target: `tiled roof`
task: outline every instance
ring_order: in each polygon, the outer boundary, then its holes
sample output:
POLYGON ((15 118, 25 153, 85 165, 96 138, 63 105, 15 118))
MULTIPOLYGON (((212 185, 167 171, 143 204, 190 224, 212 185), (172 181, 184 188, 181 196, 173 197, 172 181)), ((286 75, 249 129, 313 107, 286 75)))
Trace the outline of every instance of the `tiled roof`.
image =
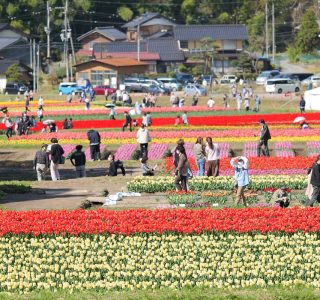
MULTIPOLYGON (((171 38, 160 38, 156 39, 152 39, 142 40, 140 43, 140 52, 148 52, 159 53, 161 61, 184 61, 184 55, 182 51, 178 47, 177 41, 171 38)), ((132 52, 137 52, 137 42, 114 42, 112 43, 97 43, 93 45, 93 49, 96 54, 99 55, 99 53, 132 52)))
POLYGON ((125 40, 126 38, 126 34, 117 29, 113 27, 96 27, 96 28, 84 34, 78 38, 78 41, 80 41, 84 38, 94 33, 98 33, 109 39, 113 41, 125 40))
POLYGON ((5 38, 1 37, 0 40, 0 50, 1 50, 19 41, 20 39, 20 37, 10 38, 5 38))
POLYGON ((229 24, 227 25, 176 25, 174 28, 174 35, 175 39, 180 40, 199 40, 205 37, 209 37, 215 40, 248 40, 248 35, 246 26, 241 24, 229 24))
POLYGON ((164 31, 160 31, 152 35, 147 37, 149 39, 154 39, 166 37, 172 37, 173 33, 172 32, 164 31))
POLYGON ((140 66, 144 66, 149 65, 145 63, 131 58, 108 58, 100 59, 98 58, 94 60, 90 60, 86 62, 80 63, 75 66, 77 66, 93 62, 99 62, 103 64, 109 65, 115 67, 121 67, 140 66))
POLYGON ((155 18, 154 18, 142 24, 141 27, 146 26, 158 25, 169 26, 173 26, 176 24, 167 19, 163 17, 157 17, 155 18))
POLYGON ((122 28, 134 28, 156 17, 160 16, 160 14, 158 13, 146 13, 134 19, 122 26, 122 28))
POLYGON ((0 60, 0 73, 2 73, 2 74, 6 72, 9 67, 14 64, 18 64, 24 67, 25 69, 30 70, 32 69, 27 66, 23 64, 18 60, 9 60, 3 59, 5 60, 0 60))
MULTIPOLYGON (((107 52, 109 53, 104 53, 102 57, 104 57, 108 56, 116 58, 119 57, 137 59, 137 52, 117 52, 113 53, 107 52)), ((148 52, 140 52, 140 60, 146 61, 149 60, 160 60, 160 56, 158 53, 148 52)), ((96 57, 99 57, 99 53, 96 53, 96 57)))

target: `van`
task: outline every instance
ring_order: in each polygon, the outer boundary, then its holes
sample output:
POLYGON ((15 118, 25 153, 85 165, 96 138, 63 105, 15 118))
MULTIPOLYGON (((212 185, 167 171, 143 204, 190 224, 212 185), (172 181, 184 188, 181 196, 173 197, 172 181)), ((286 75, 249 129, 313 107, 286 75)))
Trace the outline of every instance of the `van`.
POLYGON ((278 94, 290 92, 294 92, 296 93, 300 91, 300 89, 299 82, 293 80, 288 78, 273 78, 275 79, 271 79, 267 80, 266 88, 266 92, 271 93, 278 93, 278 94))
POLYGON ((182 90, 182 85, 177 79, 173 78, 157 78, 158 81, 162 82, 165 87, 169 88, 173 91, 178 91, 182 90))
POLYGON ((27 91, 27 87, 23 84, 21 83, 7 83, 5 88, 4 91, 5 94, 22 94, 26 92, 27 91))
POLYGON ((66 95, 71 94, 73 95, 77 93, 81 93, 83 89, 75 82, 62 82, 64 83, 60 83, 59 88, 59 94, 62 95, 66 95))
POLYGON ((264 85, 266 84, 268 79, 271 79, 280 74, 279 70, 268 70, 270 71, 265 71, 261 72, 259 76, 257 77, 256 82, 257 85, 264 85))
POLYGON ((232 84, 236 82, 237 78, 237 76, 235 75, 225 75, 221 78, 220 83, 221 84, 232 84))

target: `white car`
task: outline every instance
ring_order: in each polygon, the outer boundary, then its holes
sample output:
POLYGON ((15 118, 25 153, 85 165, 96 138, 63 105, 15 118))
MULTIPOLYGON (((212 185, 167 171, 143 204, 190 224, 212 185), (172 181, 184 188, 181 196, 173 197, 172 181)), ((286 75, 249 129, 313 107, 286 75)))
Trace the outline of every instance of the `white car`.
POLYGON ((271 79, 275 77, 276 76, 280 75, 280 74, 279 70, 272 70, 268 71, 264 71, 260 73, 256 80, 256 84, 259 85, 265 85, 269 79, 271 79))
POLYGON ((283 93, 292 92, 296 93, 300 91, 300 86, 298 82, 291 79, 285 78, 273 78, 275 79, 271 79, 267 80, 266 88, 266 92, 271 93, 276 93, 280 94, 283 93))
POLYGON ((188 96, 206 96, 208 93, 207 89, 197 84, 193 84, 189 83, 184 89, 185 95, 188 96))
POLYGON ((302 85, 309 86, 307 85, 312 84, 314 86, 320 86, 320 76, 319 74, 317 75, 313 75, 307 78, 301 82, 302 85))
POLYGON ((237 78, 237 76, 235 75, 225 75, 221 78, 220 83, 221 84, 232 84, 236 82, 237 78))

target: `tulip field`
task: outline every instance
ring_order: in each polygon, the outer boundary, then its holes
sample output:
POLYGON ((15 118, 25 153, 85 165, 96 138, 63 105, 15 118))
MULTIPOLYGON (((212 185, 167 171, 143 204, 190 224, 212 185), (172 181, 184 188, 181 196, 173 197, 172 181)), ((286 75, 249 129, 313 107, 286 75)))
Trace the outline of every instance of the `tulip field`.
MULTIPOLYGON (((148 128, 152 138, 148 150, 150 164, 158 164, 159 168, 153 177, 141 176, 140 163, 133 160, 136 150, 140 148, 136 140, 137 128, 123 132, 121 128, 124 121, 123 112, 131 108, 118 107, 116 120, 108 119, 109 110, 99 101, 91 104, 91 109, 86 111, 83 103, 68 103, 47 99, 44 108, 45 118, 56 120, 58 131, 54 133, 41 132, 43 125, 39 121, 28 136, 0 137, 0 149, 36 150, 44 143, 49 143, 52 137, 56 137, 68 156, 78 144, 82 144, 88 161, 90 157, 87 130, 96 128, 101 134, 101 151, 112 150, 116 158, 139 170, 130 175, 111 178, 110 185, 124 179, 128 191, 141 193, 146 197, 165 197, 171 208, 137 209, 115 210, 111 209, 37 210, 15 211, 0 209, 0 292, 17 294, 48 291, 55 292, 80 293, 92 292, 102 295, 107 293, 133 291, 154 291, 194 289, 209 291, 214 289, 239 290, 300 287, 314 289, 320 289, 320 208, 308 208, 297 202, 284 210, 271 201, 272 192, 285 185, 292 192, 303 196, 307 185, 307 172, 320 152, 320 113, 305 113, 311 129, 302 130, 292 122, 300 113, 261 114, 236 112, 218 107, 209 109, 205 106, 177 108, 167 107, 144 108, 142 112, 152 112, 152 125, 148 128), (193 147, 197 137, 211 137, 221 148, 220 173, 218 177, 196 176, 197 170, 193 147), (236 208, 230 202, 234 187, 234 170, 230 164, 231 156, 246 155, 249 159, 250 183, 246 190, 250 207, 236 208), (188 182, 189 194, 180 194, 175 191, 173 159, 170 153, 179 138, 183 138, 193 177, 188 182), (259 119, 264 119, 269 126, 272 138, 269 143, 272 157, 258 157, 257 144, 260 132, 259 119), (175 115, 186 111, 189 116, 189 125, 174 126, 175 115), (73 117, 73 129, 63 130, 62 125, 64 117, 73 117), (181 198, 186 200, 181 209, 181 198)), ((0 103, 7 107, 12 118, 20 115, 23 104, 12 101, 0 103)), ((36 113, 37 102, 30 104, 31 115, 36 113)), ((93 168, 106 162, 87 163, 93 168)), ((142 115, 135 115, 136 119, 140 122, 142 115)), ((1 122, 0 131, 6 129, 1 122)), ((68 161, 64 167, 69 168, 68 161)))

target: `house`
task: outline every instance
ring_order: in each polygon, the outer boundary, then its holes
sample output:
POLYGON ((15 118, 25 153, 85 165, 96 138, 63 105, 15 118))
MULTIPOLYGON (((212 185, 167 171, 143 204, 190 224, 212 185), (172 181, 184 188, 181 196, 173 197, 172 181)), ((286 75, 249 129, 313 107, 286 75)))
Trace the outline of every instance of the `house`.
POLYGON ((226 24, 224 25, 176 25, 174 28, 174 39, 177 40, 180 50, 184 51, 186 56, 190 59, 195 56, 204 51, 211 51, 207 48, 211 48, 214 53, 214 61, 213 72, 223 72, 232 67, 230 62, 233 60, 238 58, 239 54, 243 52, 245 48, 245 43, 248 39, 248 34, 246 26, 241 24, 226 24), (205 41, 205 40, 207 40, 207 46, 205 41))
POLYGON ((82 47, 83 48, 78 51, 77 55, 82 56, 86 56, 91 55, 93 49, 93 45, 96 43, 115 42, 122 41, 126 40, 126 34, 117 29, 112 26, 109 27, 97 27, 90 31, 80 36, 77 40, 82 43, 82 47))
POLYGON ((172 22, 158 13, 145 13, 140 16, 134 19, 122 26, 127 32, 127 41, 136 41, 139 32, 140 39, 144 39, 160 33, 162 32, 166 35, 172 36, 173 30, 175 23, 172 22))
POLYGON ((108 85, 112 87, 116 88, 126 75, 135 74, 145 74, 149 65, 144 62, 140 61, 130 58, 118 58, 108 57, 100 59, 100 58, 89 60, 85 62, 79 63, 74 66, 76 69, 76 81, 82 81, 86 79, 89 79, 92 85, 108 85))
POLYGON ((25 34, 10 27, 10 25, 6 23, 0 23, 0 58, 8 60, 17 60, 23 64, 30 66, 30 45, 27 37, 25 34))
POLYGON ((9 67, 13 65, 13 64, 17 64, 19 66, 19 70, 22 76, 22 81, 29 85, 32 79, 32 69, 28 66, 25 64, 21 63, 21 61, 17 60, 12 60, 2 59, 4 60, 0 60, 0 91, 2 91, 5 89, 7 82, 7 78, 6 73, 9 67))
MULTIPOLYGON (((177 41, 172 38, 153 38, 151 39, 147 39, 140 41, 140 54, 145 54, 152 55, 155 60, 151 62, 149 60, 149 65, 153 65, 153 68, 149 67, 149 72, 155 72, 159 73, 166 72, 174 68, 176 64, 185 62, 184 52, 179 49, 177 41)), ((94 45, 93 51, 96 57, 102 57, 111 53, 122 53, 127 55, 130 57, 134 56, 138 57, 137 42, 116 42, 114 43, 101 43, 94 45)), ((140 60, 144 60, 141 57, 140 60)))

